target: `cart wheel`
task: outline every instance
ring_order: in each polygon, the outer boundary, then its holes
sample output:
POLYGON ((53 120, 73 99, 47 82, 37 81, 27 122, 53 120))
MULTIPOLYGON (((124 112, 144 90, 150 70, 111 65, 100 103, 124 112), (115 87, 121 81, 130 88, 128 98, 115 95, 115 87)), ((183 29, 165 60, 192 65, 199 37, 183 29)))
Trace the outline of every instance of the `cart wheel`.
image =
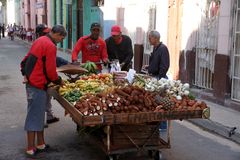
POLYGON ((152 150, 148 150, 148 156, 151 158, 153 158, 153 151, 152 150))
POLYGON ((154 156, 154 160, 162 160, 162 155, 161 151, 156 151, 154 156))
POLYGON ((80 126, 78 124, 76 127, 76 131, 79 132, 80 130, 80 126))

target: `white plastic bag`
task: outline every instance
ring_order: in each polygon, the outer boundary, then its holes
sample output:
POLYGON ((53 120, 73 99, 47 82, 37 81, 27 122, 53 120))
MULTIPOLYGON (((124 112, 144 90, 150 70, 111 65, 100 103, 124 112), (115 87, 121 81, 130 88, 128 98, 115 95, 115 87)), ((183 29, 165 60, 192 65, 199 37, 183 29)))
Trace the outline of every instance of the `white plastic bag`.
POLYGON ((119 60, 115 60, 111 62, 113 63, 110 64, 111 68, 110 69, 110 73, 117 72, 117 71, 121 71, 121 69, 120 65, 119 60))
POLYGON ((129 69, 128 73, 127 74, 127 79, 130 84, 133 83, 134 77, 134 76, 136 73, 137 72, 133 69, 129 69))

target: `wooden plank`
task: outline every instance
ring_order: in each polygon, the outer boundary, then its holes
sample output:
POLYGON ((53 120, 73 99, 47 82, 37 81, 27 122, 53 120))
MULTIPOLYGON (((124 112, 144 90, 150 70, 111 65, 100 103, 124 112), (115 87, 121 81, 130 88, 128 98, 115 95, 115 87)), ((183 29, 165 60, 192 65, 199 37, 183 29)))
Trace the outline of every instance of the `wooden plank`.
POLYGON ((111 112, 107 112, 100 116, 84 116, 71 104, 65 99, 59 95, 56 89, 50 89, 49 93, 54 97, 71 116, 75 122, 79 125, 87 126, 96 125, 103 125, 124 124, 140 124, 150 122, 156 122, 168 120, 178 120, 187 119, 202 118, 202 116, 203 110, 185 110, 177 111, 155 112, 148 112, 130 113, 126 113, 112 114, 111 112))
POLYGON ((95 125, 102 124, 103 123, 102 116, 84 116, 83 119, 83 124, 84 126, 95 125))
POLYGON ((48 91, 50 95, 52 95, 62 106, 70 115, 75 122, 76 123, 79 125, 82 125, 83 123, 83 119, 82 121, 83 116, 77 109, 72 106, 73 105, 69 103, 69 102, 59 95, 55 89, 49 89, 49 91, 48 91))

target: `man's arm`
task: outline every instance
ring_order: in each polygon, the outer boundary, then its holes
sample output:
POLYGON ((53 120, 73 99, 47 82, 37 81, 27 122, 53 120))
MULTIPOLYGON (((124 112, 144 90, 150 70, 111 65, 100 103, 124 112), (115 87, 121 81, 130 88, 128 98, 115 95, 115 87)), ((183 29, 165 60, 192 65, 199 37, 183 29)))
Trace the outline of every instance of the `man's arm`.
POLYGON ((56 69, 56 48, 51 48, 50 50, 49 48, 46 54, 46 59, 45 64, 42 65, 45 65, 46 71, 46 75, 48 79, 52 82, 56 84, 61 84, 62 82, 62 80, 60 76, 58 76, 56 69))
POLYGON ((126 40, 126 55, 127 55, 123 62, 124 64, 122 65, 126 64, 126 65, 130 63, 133 57, 133 51, 132 42, 130 38, 128 37, 126 40))
POLYGON ((27 54, 23 59, 20 64, 20 69, 23 76, 25 76, 25 70, 24 70, 28 56, 29 56, 29 51, 27 54))
POLYGON ((167 48, 168 47, 163 46, 165 47, 160 48, 160 54, 161 52, 160 57, 159 72, 159 76, 160 78, 164 78, 165 77, 167 72, 169 68, 170 63, 169 52, 167 48))
POLYGON ((80 38, 77 42, 72 52, 72 62, 73 62, 77 61, 79 52, 82 48, 82 38, 80 38))
POLYGON ((103 49, 101 54, 102 60, 104 63, 107 63, 108 59, 107 47, 105 41, 103 41, 103 49))

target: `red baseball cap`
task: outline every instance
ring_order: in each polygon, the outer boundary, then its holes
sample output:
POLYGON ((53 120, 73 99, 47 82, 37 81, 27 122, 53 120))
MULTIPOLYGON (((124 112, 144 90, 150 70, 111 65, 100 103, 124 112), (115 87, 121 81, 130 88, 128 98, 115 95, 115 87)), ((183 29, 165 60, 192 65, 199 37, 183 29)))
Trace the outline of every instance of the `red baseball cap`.
POLYGON ((112 25, 111 31, 111 35, 120 35, 121 34, 121 30, 120 26, 116 25, 114 25, 113 27, 112 25))

